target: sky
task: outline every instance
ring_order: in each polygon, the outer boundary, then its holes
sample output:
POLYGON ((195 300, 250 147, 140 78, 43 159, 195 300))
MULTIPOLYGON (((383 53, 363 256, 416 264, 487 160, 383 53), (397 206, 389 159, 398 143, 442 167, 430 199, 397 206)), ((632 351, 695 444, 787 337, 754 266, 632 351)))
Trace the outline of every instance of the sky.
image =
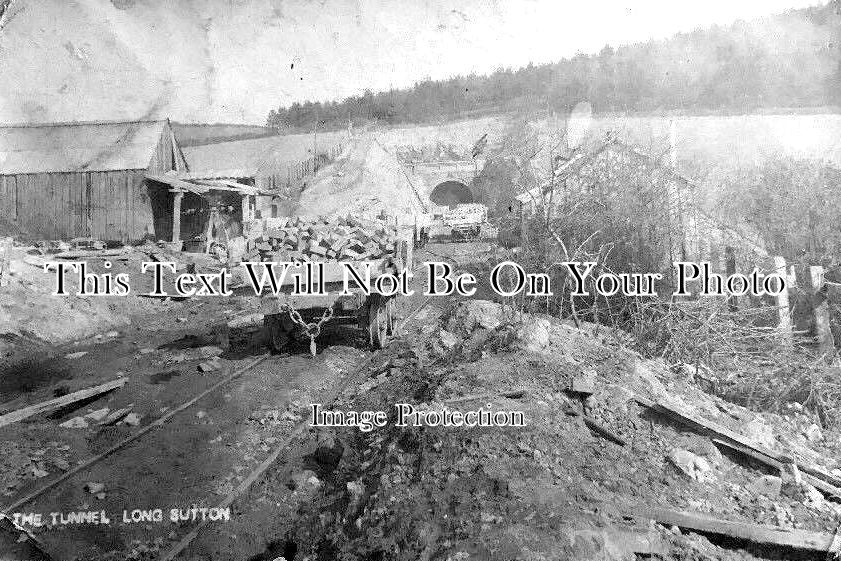
POLYGON ((263 123, 269 109, 297 101, 337 99, 363 92, 408 86, 423 78, 445 78, 458 74, 487 73, 499 68, 555 61, 579 52, 594 53, 606 44, 618 45, 660 38, 698 27, 756 18, 817 3, 813 0, 709 0, 702 2, 667 0, 604 1, 522 0, 15 0, 0 29, 0 74, 10 78, 0 82, 0 121, 75 120, 168 116, 180 121, 263 123))

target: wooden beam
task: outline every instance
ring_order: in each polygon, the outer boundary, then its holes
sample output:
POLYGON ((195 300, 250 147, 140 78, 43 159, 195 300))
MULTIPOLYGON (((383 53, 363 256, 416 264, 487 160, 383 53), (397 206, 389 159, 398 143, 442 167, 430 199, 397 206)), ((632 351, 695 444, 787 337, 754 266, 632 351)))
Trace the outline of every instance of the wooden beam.
POLYGON ((256 194, 256 187, 230 180, 224 179, 202 179, 196 180, 203 184, 204 184, 220 188, 228 188, 250 192, 248 194, 256 194))
POLYGON ((175 192, 173 195, 173 211, 172 234, 172 242, 180 242, 181 226, 181 208, 183 196, 183 192, 175 192))
MULTIPOLYGON (((784 343, 790 346, 792 343, 792 326, 790 312, 790 308, 788 288, 784 288, 777 297, 777 305, 779 321, 779 327, 782 334, 784 343)), ((783 279, 787 279, 787 266, 784 257, 780 256, 774 256, 774 263, 775 273, 778 273, 783 279)))
POLYGON ((199 194, 209 191, 208 187, 187 181, 182 180, 172 175, 166 174, 167 175, 145 174, 145 178, 172 186, 174 192, 185 191, 199 194))
POLYGON ((128 247, 123 249, 115 250, 88 250, 70 251, 53 254, 47 254, 45 257, 60 259, 77 259, 100 258, 128 257, 132 250, 128 247))
POLYGON ((175 171, 181 172, 184 171, 179 152, 180 151, 173 129, 169 126, 169 131, 171 146, 172 156, 174 164, 175 171))
POLYGON ((32 416, 51 411, 113 390, 123 386, 126 382, 126 378, 121 378, 116 380, 82 390, 38 404, 22 408, 0 416, 0 427, 6 426, 22 420, 32 416))
POLYGON ((700 433, 705 434, 728 443, 733 443, 751 452, 751 456, 758 460, 762 461, 763 457, 767 459, 764 463, 777 468, 776 463, 788 464, 794 462, 802 472, 809 474, 816 479, 824 481, 827 485, 821 489, 841 498, 841 480, 817 466, 802 462, 765 447, 736 432, 710 420, 702 418, 680 410, 663 402, 653 402, 636 395, 635 400, 639 403, 653 410, 694 429, 700 433))
POLYGON ((650 519, 664 525, 675 526, 699 532, 721 535, 744 540, 759 544, 823 552, 828 552, 834 540, 834 534, 824 533, 731 521, 714 518, 703 514, 658 507, 637 506, 632 509, 625 509, 624 516, 631 518, 650 519))
POLYGON ((245 196, 241 198, 241 213, 243 228, 245 224, 253 220, 253 217, 251 216, 249 200, 249 196, 245 196))
MULTIPOLYGON (((775 458, 748 447, 721 439, 713 438, 712 441, 716 445, 724 447, 742 454, 756 461, 781 472, 786 469, 786 464, 775 458)), ((841 489, 810 474, 811 473, 801 472, 803 480, 825 494, 841 497, 841 489)))
POLYGON ((835 352, 834 338, 830 328, 830 320, 828 303, 826 297, 822 292, 824 281, 824 270, 822 266, 811 266, 809 269, 811 284, 814 291, 814 313, 816 334, 819 342, 819 351, 828 363, 834 358, 835 352))

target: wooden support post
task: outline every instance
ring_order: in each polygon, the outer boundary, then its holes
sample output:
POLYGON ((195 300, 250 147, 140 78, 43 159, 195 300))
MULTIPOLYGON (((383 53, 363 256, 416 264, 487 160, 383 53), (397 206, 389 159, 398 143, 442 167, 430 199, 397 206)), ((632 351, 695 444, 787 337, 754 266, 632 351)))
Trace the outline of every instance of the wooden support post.
POLYGON ((796 268, 793 264, 789 268, 787 275, 787 281, 789 288, 794 288, 798 287, 796 268))
POLYGON ((819 351, 828 363, 833 360, 835 353, 835 349, 834 338, 831 331, 830 322, 829 308, 825 292, 822 290, 824 286, 824 270, 822 266, 811 266, 809 269, 812 287, 814 291, 813 296, 814 308, 815 328, 819 346, 819 351))
POLYGON ((6 286, 10 283, 11 267, 11 256, 13 244, 11 236, 4 238, 0 238, 0 286, 6 286))
POLYGON ((243 231, 247 222, 251 220, 250 212, 249 197, 248 195, 243 195, 241 198, 241 207, 243 231))
POLYGON ((181 208, 183 196, 183 192, 179 191, 173 192, 173 213, 172 242, 180 242, 181 240, 180 236, 181 232, 181 208))
MULTIPOLYGON (((792 326, 790 312, 790 307, 788 286, 777 295, 777 303, 779 322, 779 327, 784 340, 787 344, 792 344, 792 326)), ((783 278, 787 278, 787 268, 785 259, 781 256, 774 256, 774 265, 775 273, 781 274, 783 278)))

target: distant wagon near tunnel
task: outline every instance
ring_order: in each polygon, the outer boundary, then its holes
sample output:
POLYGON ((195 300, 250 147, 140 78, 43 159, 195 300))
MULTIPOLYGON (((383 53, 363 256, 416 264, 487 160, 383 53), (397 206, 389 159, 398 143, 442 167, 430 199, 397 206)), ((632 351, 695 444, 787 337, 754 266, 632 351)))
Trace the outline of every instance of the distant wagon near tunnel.
POLYGON ((474 202, 473 194, 469 187, 460 181, 448 180, 437 185, 430 194, 430 200, 433 204, 443 206, 454 206, 459 204, 472 203, 474 202))
POLYGON ((102 240, 128 242, 156 236, 161 216, 165 216, 172 196, 164 186, 148 180, 145 174, 187 170, 187 165, 167 119, 149 121, 64 123, 0 126, 0 222, 10 226, 20 238, 33 240, 90 237, 102 240))

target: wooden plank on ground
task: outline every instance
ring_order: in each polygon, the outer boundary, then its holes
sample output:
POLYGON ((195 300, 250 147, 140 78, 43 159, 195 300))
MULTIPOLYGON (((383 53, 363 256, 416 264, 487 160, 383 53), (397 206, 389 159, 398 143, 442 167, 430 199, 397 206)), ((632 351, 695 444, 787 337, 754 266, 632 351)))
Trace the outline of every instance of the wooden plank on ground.
MULTIPOLYGON (((733 442, 729 442, 721 439, 713 438, 712 441, 716 444, 737 452, 749 457, 752 459, 782 472, 786 468, 786 464, 774 458, 760 452, 733 442)), ((841 497, 841 489, 807 472, 801 472, 804 481, 824 493, 837 497, 841 497)))
POLYGON ((703 514, 657 507, 638 506, 625 512, 625 516, 653 520, 664 525, 672 525, 691 530, 736 538, 760 544, 824 552, 828 552, 833 540, 833 534, 794 529, 790 529, 717 519, 703 514))
POLYGON ((88 388, 57 398, 44 402, 13 411, 4 415, 0 416, 0 427, 6 426, 22 420, 32 416, 51 411, 113 390, 123 386, 126 382, 126 378, 121 378, 109 382, 88 388))
POLYGON ((652 402, 638 396, 634 398, 640 403, 672 419, 680 422, 699 432, 729 443, 733 443, 753 453, 752 457, 761 461, 764 457, 775 462, 765 461, 767 465, 776 466, 774 462, 782 464, 796 463, 800 470, 828 484, 821 489, 840 497, 841 480, 817 466, 805 463, 763 446, 739 433, 712 421, 679 409, 662 401, 652 402))

